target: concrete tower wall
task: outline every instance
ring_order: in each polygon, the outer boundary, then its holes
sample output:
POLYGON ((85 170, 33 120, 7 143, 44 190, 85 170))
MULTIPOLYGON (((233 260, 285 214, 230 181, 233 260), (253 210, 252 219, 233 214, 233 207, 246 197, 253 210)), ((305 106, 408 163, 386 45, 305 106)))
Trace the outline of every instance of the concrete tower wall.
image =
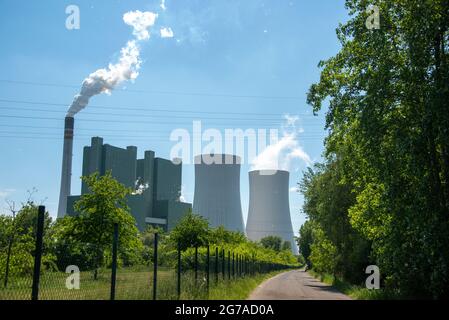
POLYGON ((232 155, 218 155, 213 155, 217 163, 210 163, 210 155, 198 156, 195 157, 195 183, 193 212, 201 215, 207 219, 212 227, 224 226, 228 230, 244 232, 244 227, 242 215, 240 193, 240 158, 232 155))
POLYGON ((73 117, 66 117, 65 120, 64 131, 63 154, 62 160, 61 181, 59 200, 58 209, 58 217, 64 217, 67 212, 67 198, 71 193, 72 158, 73 148, 73 141, 74 119, 73 117))
POLYGON ((294 236, 291 220, 289 204, 289 171, 262 171, 258 170, 249 172, 249 183, 250 193, 248 217, 246 230, 248 238, 254 241, 258 241, 267 236, 279 236, 285 241, 290 241, 293 253, 298 255, 298 251, 294 236))
MULTIPOLYGON (((85 147, 83 153, 83 168, 82 172, 83 176, 91 175, 96 172, 103 176, 106 172, 111 171, 113 178, 127 187, 135 187, 137 167, 137 148, 133 146, 129 146, 125 149, 113 146, 107 144, 103 144, 103 139, 99 137, 93 137, 91 141, 91 146, 85 147)), ((89 192, 87 186, 83 181, 82 186, 82 194, 89 192)))
MULTIPOLYGON (((103 165, 103 139, 100 137, 91 137, 91 146, 84 147, 83 152, 83 160, 82 175, 85 176, 91 175, 93 173, 97 172, 100 174, 104 174, 103 165)), ((86 184, 82 181, 82 194, 88 193, 89 190, 86 184)))
POLYGON ((180 196, 181 191, 182 171, 182 164, 175 164, 170 160, 159 158, 155 158, 154 167, 154 200, 169 200, 178 201, 180 196))

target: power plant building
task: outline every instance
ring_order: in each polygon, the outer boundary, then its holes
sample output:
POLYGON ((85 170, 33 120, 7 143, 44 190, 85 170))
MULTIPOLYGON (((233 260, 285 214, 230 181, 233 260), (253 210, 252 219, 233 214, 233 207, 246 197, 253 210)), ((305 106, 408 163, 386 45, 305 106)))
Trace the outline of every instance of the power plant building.
POLYGON ((267 236, 279 236, 285 241, 290 242, 293 254, 298 254, 298 249, 295 242, 290 213, 289 202, 289 172, 280 170, 257 170, 249 172, 249 207, 246 231, 248 238, 254 241, 258 241, 267 236))
POLYGON ((202 216, 207 219, 211 227, 215 227, 222 226, 229 230, 234 231, 245 232, 244 228, 241 205, 240 190, 240 164, 241 160, 239 156, 220 154, 208 154, 195 156, 195 183, 193 212, 202 216))
MULTIPOLYGON (((90 146, 84 146, 82 175, 86 176, 97 172, 102 175, 109 171, 116 180, 127 187, 131 188, 136 191, 128 197, 128 205, 140 231, 144 230, 147 225, 159 226, 166 230, 171 230, 183 215, 192 208, 191 204, 180 202, 182 174, 182 163, 176 164, 169 160, 156 157, 154 151, 144 151, 144 159, 137 159, 137 147, 129 146, 124 149, 107 144, 103 144, 103 139, 99 137, 92 137, 90 146)), ((81 196, 67 196, 67 214, 75 216, 74 204, 81 196)), ((81 194, 85 194, 89 192, 88 186, 82 181, 81 194)))

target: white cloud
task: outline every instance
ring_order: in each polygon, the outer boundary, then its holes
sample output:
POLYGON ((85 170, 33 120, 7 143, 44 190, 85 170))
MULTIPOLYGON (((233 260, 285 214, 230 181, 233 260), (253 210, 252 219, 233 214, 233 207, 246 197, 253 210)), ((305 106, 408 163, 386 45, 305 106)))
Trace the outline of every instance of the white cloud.
POLYGON ((298 192, 298 187, 294 186, 296 187, 292 187, 288 190, 292 193, 294 193, 298 192))
POLYGON ((296 124, 299 120, 299 116, 295 115, 293 116, 289 114, 285 114, 284 117, 284 118, 286 121, 286 125, 289 126, 295 126, 296 124))
POLYGON ((261 152, 257 156, 252 163, 252 170, 284 170, 291 171, 292 163, 297 160, 303 161, 306 165, 310 166, 312 163, 310 156, 306 153, 300 145, 298 139, 298 134, 302 132, 302 128, 297 128, 296 123, 300 118, 297 116, 285 115, 286 124, 282 126, 282 137, 277 141, 269 145, 261 152))
POLYGON ((175 35, 174 34, 171 28, 170 27, 166 28, 168 27, 164 27, 160 29, 160 34, 161 38, 171 38, 175 35))
POLYGON ((167 9, 165 4, 165 0, 161 0, 160 7, 164 12, 166 9, 167 9))

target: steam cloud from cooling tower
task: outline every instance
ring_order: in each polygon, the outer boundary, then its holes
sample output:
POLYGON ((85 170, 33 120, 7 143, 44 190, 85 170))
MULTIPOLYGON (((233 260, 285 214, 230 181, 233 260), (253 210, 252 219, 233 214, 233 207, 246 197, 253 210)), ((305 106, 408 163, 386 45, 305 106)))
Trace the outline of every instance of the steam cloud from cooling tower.
POLYGON ((308 166, 312 164, 312 161, 310 157, 301 146, 299 142, 299 135, 303 130, 297 126, 299 116, 284 115, 285 123, 282 127, 282 136, 278 141, 268 146, 261 152, 257 156, 251 163, 251 170, 271 170, 274 172, 277 170, 283 170, 290 171, 293 161, 301 160, 308 166))

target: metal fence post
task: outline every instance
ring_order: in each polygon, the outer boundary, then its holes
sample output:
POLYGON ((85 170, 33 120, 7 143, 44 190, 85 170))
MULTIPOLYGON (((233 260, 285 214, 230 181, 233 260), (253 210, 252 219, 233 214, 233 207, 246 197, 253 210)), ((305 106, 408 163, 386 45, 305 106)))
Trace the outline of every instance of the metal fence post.
POLYGON ((243 256, 239 255, 239 277, 243 276, 242 275, 242 257, 243 256))
POLYGON ((237 258, 237 277, 240 277, 242 274, 242 258, 238 253, 237 258))
POLYGON ((154 244, 153 271, 153 300, 156 300, 157 294, 157 282, 158 254, 158 235, 157 231, 154 235, 154 244))
POLYGON ((206 276, 207 290, 209 293, 209 286, 210 268, 210 248, 208 244, 207 249, 206 266, 206 276))
POLYGON ((231 257, 230 259, 231 254, 229 250, 228 251, 228 280, 230 280, 231 276, 231 271, 230 273, 231 269, 231 257))
POLYGON ((226 250, 222 249, 222 275, 224 281, 225 279, 225 251, 226 250))
POLYGON ((114 224, 113 235, 112 258, 111 282, 110 299, 111 300, 115 300, 116 279, 117 263, 117 257, 118 237, 118 224, 116 223, 114 224))
POLYGON ((196 284, 198 277, 198 248, 199 247, 195 246, 195 250, 194 263, 194 268, 195 282, 196 284))
POLYGON ((235 256, 233 251, 232 256, 232 276, 234 279, 235 275, 235 256))
POLYGON ((178 300, 180 299, 181 293, 181 245, 179 241, 178 244, 178 253, 177 276, 177 292, 178 300))
POLYGON ((219 260, 218 251, 218 247, 216 247, 215 250, 215 282, 218 283, 218 265, 219 261, 217 260, 219 260))
POLYGON ((239 256, 239 261, 238 259, 239 263, 239 269, 238 267, 239 273, 239 277, 243 276, 242 275, 242 258, 240 254, 239 256))
POLYGON ((42 256, 43 236, 44 223, 45 211, 45 206, 38 206, 38 214, 36 234, 35 248, 34 267, 33 275, 32 292, 32 300, 38 300, 39 284, 40 277, 41 261, 42 256))
POLYGON ((235 254, 235 277, 238 277, 238 254, 235 254))
POLYGON ((242 268, 242 255, 239 255, 239 276, 241 277, 243 275, 242 268))

